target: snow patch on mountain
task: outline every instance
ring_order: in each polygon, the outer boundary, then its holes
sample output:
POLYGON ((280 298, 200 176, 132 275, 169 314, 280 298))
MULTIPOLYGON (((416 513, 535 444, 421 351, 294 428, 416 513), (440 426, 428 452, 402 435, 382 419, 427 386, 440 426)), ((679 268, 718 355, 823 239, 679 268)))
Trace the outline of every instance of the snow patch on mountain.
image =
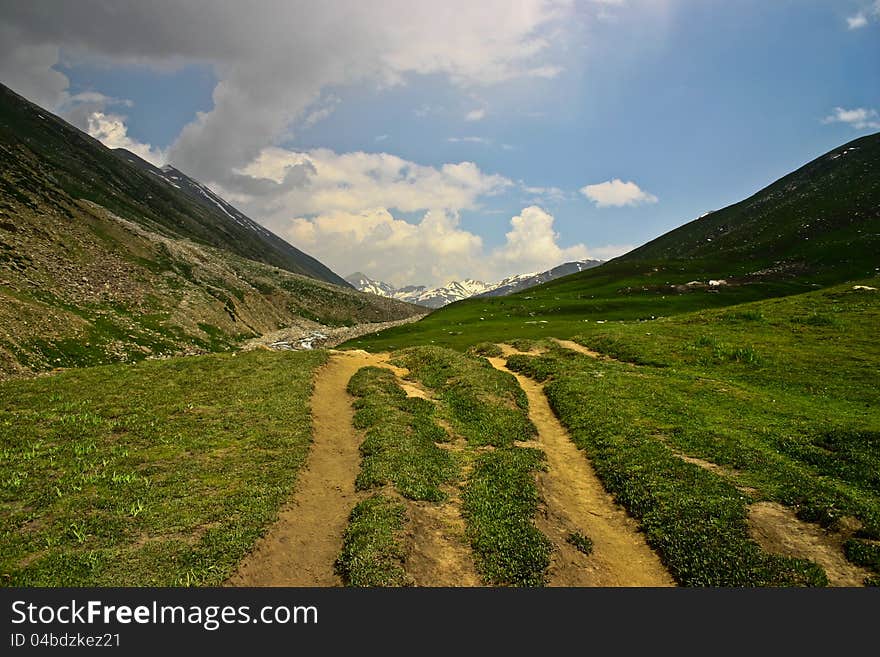
POLYGON ((476 296, 502 296, 526 289, 566 275, 582 271, 599 265, 602 261, 587 260, 567 263, 543 272, 520 274, 508 277, 494 284, 472 279, 451 282, 442 286, 430 288, 426 286, 411 285, 399 288, 385 282, 373 279, 361 272, 356 272, 346 277, 347 281, 360 291, 379 295, 434 309, 441 307, 460 300, 476 296))

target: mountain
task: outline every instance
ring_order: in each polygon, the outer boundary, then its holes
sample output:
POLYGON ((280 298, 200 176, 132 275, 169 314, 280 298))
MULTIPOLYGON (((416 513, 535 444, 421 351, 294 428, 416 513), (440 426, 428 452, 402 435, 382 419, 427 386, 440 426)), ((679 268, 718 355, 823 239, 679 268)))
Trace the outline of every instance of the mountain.
POLYGON ((525 290, 561 277, 587 270, 601 265, 604 261, 594 260, 584 260, 565 263, 543 272, 531 274, 522 274, 510 277, 501 281, 492 289, 476 296, 504 296, 525 290))
POLYGON ((294 247, 245 215, 206 186, 169 165, 158 168, 125 149, 118 148, 112 151, 126 161, 160 179, 183 193, 201 206, 208 212, 216 215, 218 210, 236 225, 231 225, 224 217, 219 223, 228 233, 231 242, 223 245, 225 249, 234 246, 242 251, 240 255, 298 273, 339 285, 348 285, 345 281, 317 260, 294 247), (250 239, 256 233, 259 241, 251 251, 246 239, 244 245, 240 242, 243 231, 246 238, 250 239))
POLYGON ((707 272, 751 279, 763 277, 803 278, 815 282, 839 282, 872 274, 880 264, 880 132, 850 142, 832 150, 739 203, 705 215, 670 232, 617 259, 622 262, 659 261, 706 262, 707 272))
POLYGON ((443 286, 432 288, 422 289, 415 287, 404 288, 403 293, 395 298, 426 307, 436 309, 457 301, 475 296, 492 289, 492 285, 474 279, 465 279, 461 281, 453 281, 443 286))
POLYGON ((460 281, 454 281, 443 286, 432 288, 425 286, 406 286, 398 289, 388 283, 372 279, 361 272, 356 272, 345 277, 347 281, 358 290, 407 302, 434 309, 440 308, 454 302, 473 297, 504 296, 547 282, 556 278, 597 266, 602 261, 590 260, 565 263, 544 272, 515 275, 493 284, 489 284, 471 279, 460 281))
POLYGON ((61 367, 139 360, 147 357, 228 349, 242 340, 283 328, 337 326, 404 319, 423 312, 415 306, 358 292, 327 268, 252 221, 205 186, 171 167, 158 169, 127 152, 115 152, 56 117, 0 85, 0 377, 61 367))
POLYGON ((360 291, 391 298, 429 308, 436 309, 456 301, 476 295, 491 289, 491 286, 479 281, 468 279, 461 281, 454 281, 444 286, 433 288, 422 286, 413 285, 396 288, 391 284, 373 279, 360 272, 356 272, 346 277, 347 282, 360 291))
MULTIPOLYGON (((0 143, 4 148, 4 165, 19 170, 37 161, 41 170, 51 175, 54 184, 72 198, 92 201, 109 209, 119 216, 162 234, 171 234, 230 251, 243 257, 346 287, 344 280, 318 261, 297 249, 252 221, 204 187, 180 173, 181 180, 172 185, 170 176, 127 151, 114 151, 62 120, 0 85, 0 143)), ((16 189, 28 189, 28 179, 17 179, 4 192, 15 195, 16 189)))
POLYGON ((355 272, 345 277, 345 280, 356 289, 362 292, 395 299, 394 294, 399 291, 390 284, 372 279, 360 272, 355 272))
MULTIPOLYGON (((706 214, 600 266, 566 276, 508 296, 466 300, 433 313, 416 324, 371 336, 355 343, 361 348, 381 350, 400 345, 431 344, 465 348, 475 340, 503 341, 511 335, 568 337, 581 334, 587 324, 624 320, 643 321, 808 292, 849 282, 856 291, 876 286, 880 268, 880 133, 859 138, 829 151, 740 202, 706 214)), ((858 302, 840 297, 841 305, 858 302)), ((816 320, 835 322, 831 317, 816 320)))
POLYGON ((640 297, 645 307, 655 303, 656 296, 665 298, 663 314, 709 306, 718 306, 807 291, 819 287, 875 276, 880 268, 880 132, 851 141, 824 154, 764 188, 743 201, 699 217, 595 269, 563 277, 529 291, 536 295, 577 295, 585 309, 591 303, 635 313, 638 306, 630 301, 640 297))

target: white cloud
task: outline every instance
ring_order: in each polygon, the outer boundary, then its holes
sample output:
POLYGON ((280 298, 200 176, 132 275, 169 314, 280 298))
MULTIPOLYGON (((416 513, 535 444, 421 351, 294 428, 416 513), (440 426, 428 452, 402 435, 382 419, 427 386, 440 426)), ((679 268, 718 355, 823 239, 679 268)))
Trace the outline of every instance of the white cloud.
POLYGON ((826 124, 839 123, 846 124, 857 130, 880 130, 880 117, 875 109, 863 108, 847 109, 840 107, 836 107, 831 114, 821 121, 826 124))
POLYGON ((149 3, 121 0, 109 8, 104 0, 79 0, 75 3, 52 0, 4 3, 0 44, 0 74, 16 89, 53 108, 67 87, 67 78, 53 69, 61 49, 74 65, 78 58, 101 64, 132 64, 166 70, 194 62, 211 65, 218 81, 212 95, 213 107, 186 126, 168 152, 175 165, 207 183, 223 183, 263 149, 281 141, 291 126, 307 119, 308 111, 327 89, 359 83, 384 87, 406 83, 411 75, 439 75, 469 95, 478 88, 517 78, 552 77, 560 73, 553 40, 576 9, 572 0, 521 0, 512 8, 508 0, 451 0, 441 3, 390 0, 366 3, 355 0, 316 3, 309 0, 265 0, 257 10, 249 3, 220 3, 213 0, 155 0, 149 3))
POLYGON ((871 4, 855 14, 846 18, 848 29, 854 30, 866 27, 869 23, 871 19, 875 20, 880 19, 880 0, 874 0, 871 4))
MULTIPOLYGON (((443 282, 443 278, 479 275, 489 278, 556 263, 582 251, 582 245, 561 247, 544 210, 527 208, 515 219, 504 247, 486 253, 480 237, 459 227, 459 211, 479 208, 482 200, 514 185, 503 176, 483 172, 471 161, 425 167, 386 153, 335 153, 324 148, 299 152, 276 147, 295 129, 310 127, 330 114, 337 103, 326 92, 352 85, 383 87, 405 84, 415 75, 441 76, 460 92, 468 105, 422 106, 416 114, 484 118, 487 106, 479 90, 507 80, 556 77, 562 72, 557 55, 565 50, 565 35, 578 9, 573 0, 499 0, 432 2, 339 0, 323 4, 305 0, 264 0, 258 11, 248 3, 219 3, 214 0, 117 0, 110 9, 104 0, 6 2, 0 20, 0 79, 28 97, 54 110, 69 102, 67 117, 112 147, 124 147, 159 165, 169 157, 180 169, 213 186, 249 214, 341 271, 360 268, 403 282, 443 282), (210 111, 199 113, 167 150, 139 142, 129 135, 125 117, 111 110, 115 100, 86 93, 71 97, 66 76, 55 70, 61 50, 72 67, 79 61, 112 66, 128 64, 166 71, 192 63, 210 66, 217 80, 210 111), (422 216, 419 221, 407 222, 391 213, 422 216)), ((452 137, 462 143, 488 144, 486 137, 452 137)))
MULTIPOLYGON (((77 127, 87 132, 90 130, 90 121, 95 122, 92 118, 95 113, 109 114, 108 107, 122 107, 129 108, 134 106, 134 102, 128 99, 111 97, 96 91, 86 91, 71 95, 65 91, 58 99, 56 107, 58 114, 77 127)), ((115 117, 122 121, 125 117, 115 117)))
MULTIPOLYGON (((338 154, 325 148, 299 152, 274 147, 264 149, 252 163, 240 170, 237 191, 221 190, 225 196, 252 215, 264 217, 266 225, 343 275, 358 270, 395 284, 437 284, 472 276, 494 281, 510 274, 549 268, 567 260, 591 257, 591 252, 582 244, 562 248, 553 227, 553 216, 536 206, 528 207, 511 220, 511 229, 504 244, 487 252, 480 236, 459 226, 459 211, 479 209, 482 200, 514 186, 513 182, 503 176, 483 172, 472 162, 448 163, 437 167, 421 165, 386 153, 355 152, 338 154), (249 190, 248 185, 259 186, 258 194, 249 190), (398 214, 407 213, 408 221, 398 214)), ((521 182, 520 187, 550 195, 562 191, 552 187, 528 188, 521 182)))
POLYGON ((487 112, 485 108, 479 108, 470 111, 466 113, 464 117, 466 121, 479 121, 486 117, 487 112))
POLYGON ((479 262, 483 242, 479 236, 459 228, 458 213, 431 210, 425 213, 419 224, 395 218, 386 208, 378 207, 357 212, 338 211, 325 213, 313 218, 294 218, 285 233, 292 243, 314 255, 343 275, 356 271, 364 271, 372 276, 399 286, 421 282, 440 283, 472 276, 474 263, 479 262))
POLYGON ((605 182, 581 187, 580 192, 599 207, 614 207, 633 206, 644 204, 657 203, 659 199, 655 196, 643 190, 634 181, 624 182, 619 179, 615 179, 605 182))
POLYGON ((374 139, 374 141, 379 142, 385 141, 389 138, 389 134, 383 134, 381 135, 377 135, 374 139))
POLYGON ((83 103, 92 104, 100 104, 104 106, 111 105, 117 105, 130 108, 134 106, 134 102, 129 99, 124 99, 107 96, 101 93, 93 91, 82 92, 69 96, 63 104, 70 105, 83 103))
POLYGON ((23 37, 19 31, 13 27, 0 24, 0 79, 4 84, 33 102, 49 109, 54 109, 67 98, 69 82, 66 76, 52 68, 59 61, 59 47, 54 44, 29 40, 23 37))
POLYGON ((558 187, 527 186, 523 181, 520 181, 523 191, 532 197, 535 201, 540 202, 542 201, 547 202, 556 203, 564 201, 568 199, 568 195, 565 191, 558 187))
POLYGON ((467 136, 463 137, 451 137, 447 138, 447 142, 458 143, 475 143, 484 145, 488 145, 492 142, 488 139, 483 137, 473 136, 467 136))
POLYGON ((424 118, 429 116, 433 114, 437 114, 443 112, 443 108, 435 106, 428 104, 422 104, 412 112, 419 118, 424 118))
POLYGON ((487 251, 478 235, 460 228, 458 214, 451 211, 429 210, 417 224, 396 218, 386 208, 380 207, 354 212, 339 211, 324 213, 312 218, 299 217, 291 220, 284 234, 291 242, 313 254, 343 275, 356 271, 363 271, 372 277, 400 286, 410 284, 437 285, 468 277, 476 277, 488 281, 496 281, 513 274, 545 270, 567 261, 590 258, 606 259, 630 250, 631 246, 612 246, 589 249, 583 244, 564 247, 559 245, 559 236, 553 229, 554 217, 539 207, 530 205, 510 220, 511 228, 502 245, 487 251))
POLYGON ((588 258, 589 252, 585 245, 579 244, 563 248, 558 245, 559 235, 553 229, 554 217, 538 206, 528 206, 510 221, 512 229, 506 233, 506 242, 489 255, 490 268, 498 279, 511 274, 545 270, 568 261, 588 258))
POLYGON ((161 149, 137 141, 130 138, 127 133, 127 128, 122 116, 100 112, 93 112, 88 118, 87 132, 93 137, 109 148, 124 148, 153 164, 157 166, 163 166, 167 161, 167 153, 161 149))
POLYGON ((292 216, 324 214, 337 211, 355 213, 378 207, 397 209, 404 212, 427 210, 455 211, 476 208, 480 197, 498 194, 514 183, 501 175, 484 173, 472 162, 448 163, 438 167, 421 165, 387 153, 354 152, 338 154, 328 149, 317 149, 301 152, 273 147, 263 150, 257 158, 239 172, 235 188, 225 190, 231 198, 244 205, 251 214, 263 218, 269 225, 283 227, 286 220, 292 216))
POLYGON ((855 15, 847 18, 848 27, 850 30, 857 29, 867 26, 868 22, 867 18, 864 13, 859 13, 855 15))
POLYGON ((546 65, 532 68, 527 70, 522 73, 527 77, 531 77, 549 79, 555 78, 562 73, 563 67, 546 65))
POLYGON ((314 105, 308 112, 302 122, 303 127, 308 128, 313 126, 331 115, 335 111, 336 107, 342 100, 332 93, 314 105))

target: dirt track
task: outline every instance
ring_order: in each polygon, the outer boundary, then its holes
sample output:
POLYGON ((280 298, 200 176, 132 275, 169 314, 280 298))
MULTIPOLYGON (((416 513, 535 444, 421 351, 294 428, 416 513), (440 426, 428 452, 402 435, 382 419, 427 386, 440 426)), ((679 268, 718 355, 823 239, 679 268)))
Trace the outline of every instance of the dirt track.
MULTIPOLYGON (((578 450, 550 408, 542 386, 531 379, 508 370, 505 358, 489 358, 493 366, 514 375, 527 396, 529 403, 529 415, 540 433, 537 441, 547 456, 548 471, 538 475, 538 482, 547 510, 535 523, 553 542, 556 548, 548 574, 550 586, 675 586, 674 581, 639 531, 637 525, 605 490, 584 453, 578 450), (593 553, 585 556, 568 543, 566 539, 571 531, 580 531, 593 541, 593 553)), ((505 345, 505 356, 515 352, 505 345)))
POLYGON ((307 461, 300 473, 293 499, 281 509, 278 520, 258 543, 254 551, 244 559, 235 575, 227 583, 234 586, 338 586, 342 583, 334 571, 334 562, 339 552, 348 517, 356 502, 354 483, 360 464, 359 444, 361 439, 352 426, 353 412, 350 396, 346 390, 349 379, 361 367, 382 364, 382 357, 361 351, 334 352, 330 360, 317 374, 311 402, 314 427, 314 438, 307 461))
MULTIPOLYGON (((353 486, 360 467, 360 436, 353 427, 352 397, 346 392, 349 379, 360 367, 377 366, 390 369, 409 396, 428 397, 426 391, 411 382, 401 381, 408 371, 389 364, 387 354, 372 354, 362 351, 331 352, 330 361, 316 373, 315 385, 311 400, 314 434, 309 456, 300 473, 293 499, 283 507, 276 522, 241 564, 226 584, 234 586, 293 586, 316 587, 339 586, 343 584, 334 571, 334 563, 339 553, 349 514, 360 497, 353 486)), ((450 491, 451 499, 443 505, 408 502, 408 542, 411 547, 407 569, 417 586, 476 586, 480 584, 469 550, 464 541, 457 492, 450 491)))
POLYGON ((562 347, 576 352, 585 355, 595 358, 603 358, 602 354, 599 353, 570 340, 566 340, 554 338, 550 338, 555 342, 562 347))
MULTIPOLYGON (((317 372, 311 403, 315 437, 306 463, 300 472, 293 499, 282 508, 279 517, 226 584, 237 586, 342 586, 334 570, 348 518, 359 497, 353 486, 359 469, 361 436, 354 430, 352 400, 346 390, 349 379, 359 368, 371 365, 390 368, 400 378, 408 373, 387 363, 387 355, 357 351, 331 352, 330 361, 317 372)), ((547 454, 548 472, 539 474, 538 482, 547 507, 536 522, 557 547, 549 572, 550 586, 667 586, 675 584, 637 530, 636 524, 607 494, 584 456, 575 446, 551 410, 540 385, 530 379, 514 374, 530 401, 530 417, 539 429, 538 445, 547 454), (571 531, 581 531, 594 541, 592 555, 583 555, 565 540, 571 531)), ((455 495, 444 505, 410 504, 409 543, 412 549, 410 566, 416 586, 479 586, 471 555, 463 542, 460 512, 455 495)), ((399 381, 410 396, 425 396, 425 391, 409 382, 399 381)), ((489 359, 495 367, 507 371, 504 358, 489 359)), ((505 345, 505 356, 513 351, 505 345)))

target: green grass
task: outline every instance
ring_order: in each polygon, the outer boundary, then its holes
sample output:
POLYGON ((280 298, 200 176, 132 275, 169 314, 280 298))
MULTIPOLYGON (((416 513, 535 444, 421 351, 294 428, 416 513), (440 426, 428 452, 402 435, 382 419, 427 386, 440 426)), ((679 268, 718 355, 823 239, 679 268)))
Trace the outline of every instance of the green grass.
POLYGON ((535 471, 544 467, 544 454, 540 450, 515 446, 516 441, 529 439, 538 433, 527 415, 528 401, 512 375, 494 369, 485 359, 435 347, 419 347, 395 353, 395 362, 409 369, 410 375, 434 391, 442 412, 454 431, 468 441, 462 458, 473 466, 462 491, 462 511, 466 526, 466 534, 472 548, 478 570, 486 583, 493 585, 518 586, 542 586, 552 544, 532 523, 540 499, 534 478, 535 471))
POLYGON ((227 578, 276 515, 280 505, 289 495, 308 450, 311 432, 308 400, 313 370, 327 358, 323 352, 282 353, 261 351, 72 370, 51 377, 0 383, 0 575, 3 585, 38 586, 216 585, 227 578))
POLYGON ((502 350, 497 344, 489 342, 482 342, 475 345, 468 350, 468 354, 488 357, 501 357, 503 354, 502 350))
MULTIPOLYGON (((731 482, 678 458, 656 434, 675 433, 675 413, 685 413, 690 395, 688 390, 665 392, 673 384, 669 380, 641 382, 626 366, 615 363, 598 363, 583 357, 561 360, 554 370, 551 355, 538 359, 553 370, 553 379, 544 387, 551 405, 571 433, 574 441, 587 452, 606 488, 639 520, 649 543, 658 551, 678 583, 693 586, 823 585, 827 579, 816 564, 766 554, 749 538, 746 521, 748 500, 731 482), (645 402, 668 409, 665 425, 658 422, 653 407, 645 408, 645 402)), ((509 367, 533 376, 539 375, 529 367, 530 356, 510 360, 509 367)))
POLYGON ((854 563, 871 568, 876 572, 880 573, 880 544, 876 543, 870 543, 855 539, 850 539, 845 545, 845 552, 848 559, 854 563))
POLYGON ((541 340, 549 337, 570 338, 598 322, 629 322, 716 308, 723 308, 754 301, 811 291, 811 285, 795 280, 767 281, 754 282, 713 292, 698 290, 683 293, 667 290, 662 283, 682 283, 702 274, 702 263, 684 262, 617 263, 613 262, 507 297, 485 297, 468 299, 452 304, 432 313, 418 322, 396 327, 349 341, 342 347, 365 349, 369 351, 388 351, 419 345, 441 346, 463 351, 478 343, 496 343, 514 340, 541 340), (645 287, 645 279, 663 277, 659 287, 645 287))
POLYGON ((494 585, 534 587, 544 585, 552 544, 531 522, 537 510, 539 499, 533 472, 543 467, 544 455, 540 450, 520 447, 509 447, 496 449, 480 455, 463 493, 463 506, 468 536, 474 553, 478 569, 486 581, 494 585))
POLYGON ((408 582, 403 565, 404 556, 400 534, 404 528, 406 509, 405 505, 380 494, 376 494, 358 503, 352 512, 344 535, 342 551, 336 563, 336 571, 347 585, 359 587, 376 587, 405 586, 408 582))
POLYGON ((410 370, 411 376, 435 391, 445 407, 447 418, 456 432, 465 438, 471 446, 490 445, 498 447, 511 446, 516 440, 527 440, 536 435, 536 429, 527 416, 528 400, 512 375, 495 370, 486 359, 469 357, 447 349, 432 347, 419 347, 396 353, 395 362, 410 370))
MULTIPOLYGON (((459 475, 458 464, 451 453, 436 445, 449 439, 445 430, 434 421, 434 404, 428 400, 408 397, 398 384, 394 374, 386 368, 363 367, 349 381, 348 390, 355 398, 354 427, 367 430, 360 448, 362 458, 361 467, 355 483, 358 490, 368 490, 390 485, 398 495, 411 500, 442 502, 448 497, 441 487, 454 481, 459 475)), ((406 506, 403 502, 391 499, 388 493, 376 493, 357 505, 350 516, 341 552, 336 563, 337 572, 348 586, 402 586, 408 583, 405 567, 406 551, 401 537, 406 523, 406 506)))
POLYGON ((763 559, 742 541, 746 505, 750 502, 734 486, 753 487, 758 498, 774 500, 794 509, 802 520, 818 522, 832 530, 845 525, 844 516, 856 517, 861 527, 856 537, 880 539, 880 414, 876 384, 880 346, 868 327, 880 325, 880 298, 876 293, 853 290, 850 284, 812 293, 740 306, 736 311, 715 310, 638 323, 606 324, 575 339, 580 343, 613 356, 628 355, 625 363, 584 358, 558 348, 541 358, 512 357, 509 366, 541 380, 550 380, 546 390, 555 411, 594 461, 606 485, 642 520, 653 542, 681 580, 690 583, 722 582, 765 583, 793 581, 787 569, 751 567, 763 559), (726 572, 721 559, 712 566, 707 550, 723 554, 717 534, 700 525, 700 517, 722 519, 723 530, 740 536, 724 538, 727 545, 739 544, 749 563, 725 558, 733 570, 726 572), (729 468, 724 478, 676 459, 673 449, 729 468), (667 511, 683 505, 693 514, 684 526, 667 511), (798 322, 791 319, 818 315, 834 317, 834 322, 798 322), (668 544, 673 528, 675 541, 683 541, 686 546, 668 544), (698 557, 704 561, 698 569, 687 560, 698 557))
MULTIPOLYGON (((876 292, 854 290, 851 283, 810 293, 746 304, 730 310, 708 310, 650 321, 585 325, 576 339, 584 345, 623 360, 664 367, 717 371, 743 382, 837 400, 869 403, 877 399, 876 386, 877 367, 880 362, 880 343, 871 327, 880 326, 880 295, 876 292), (832 323, 806 323, 800 320, 817 315, 835 318, 832 323), (762 321, 743 321, 737 318, 745 313, 764 317, 762 321)), ((869 286, 880 287, 880 277, 862 281, 869 286)))
POLYGON ((357 490, 365 490, 391 483, 402 496, 412 500, 441 501, 447 498, 440 486, 454 479, 458 473, 458 468, 451 453, 437 446, 437 442, 447 441, 448 437, 445 430, 434 422, 434 403, 420 398, 409 398, 397 383, 392 372, 386 368, 368 367, 359 370, 349 382, 348 391, 357 398, 355 404, 356 412, 354 420, 356 428, 368 430, 360 449, 362 456, 361 469, 356 481, 357 490))
POLYGON ((567 537, 566 541, 577 549, 577 550, 586 555, 592 554, 593 548, 593 542, 589 537, 578 531, 573 531, 567 537))

